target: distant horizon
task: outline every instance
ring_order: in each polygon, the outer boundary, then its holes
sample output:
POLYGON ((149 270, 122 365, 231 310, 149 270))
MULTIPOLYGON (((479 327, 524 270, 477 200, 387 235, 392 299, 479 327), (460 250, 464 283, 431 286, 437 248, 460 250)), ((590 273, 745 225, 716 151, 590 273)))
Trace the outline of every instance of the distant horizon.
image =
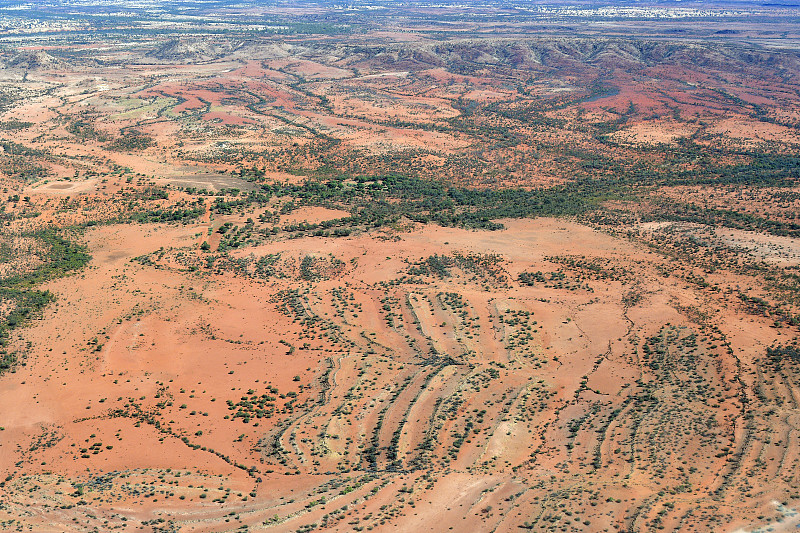
POLYGON ((0 8, 19 7, 38 7, 43 8, 85 6, 93 5, 102 6, 133 7, 147 5, 180 5, 201 8, 212 6, 266 6, 297 7, 313 5, 324 6, 390 5, 415 6, 473 6, 501 8, 507 6, 526 7, 549 6, 581 6, 598 7, 670 5, 675 6, 708 7, 716 7, 728 5, 771 6, 797 7, 800 3, 793 0, 767 0, 763 1, 749 0, 617 0, 610 1, 580 0, 518 1, 508 0, 498 3, 481 0, 433 0, 429 1, 417 0, 278 0, 180 0, 54 0, 40 1, 0 0, 0 8))
POLYGON ((198 0, 0 1, 0 531, 284 532, 539 533, 796 530, 800 525, 800 9, 794 2, 388 0, 296 1, 198 0))

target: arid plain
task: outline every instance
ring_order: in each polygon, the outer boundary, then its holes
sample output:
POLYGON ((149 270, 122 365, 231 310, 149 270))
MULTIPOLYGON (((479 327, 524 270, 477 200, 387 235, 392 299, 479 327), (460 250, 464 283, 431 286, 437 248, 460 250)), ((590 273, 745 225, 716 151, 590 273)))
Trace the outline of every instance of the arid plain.
POLYGON ((180 3, 164 11, 76 16, 52 7, 43 17, 5 9, 0 72, 0 298, 0 529, 11 531, 783 531, 800 525, 800 221, 800 58, 794 8, 730 6, 612 11, 552 6, 551 11, 460 6, 250 7, 180 3))

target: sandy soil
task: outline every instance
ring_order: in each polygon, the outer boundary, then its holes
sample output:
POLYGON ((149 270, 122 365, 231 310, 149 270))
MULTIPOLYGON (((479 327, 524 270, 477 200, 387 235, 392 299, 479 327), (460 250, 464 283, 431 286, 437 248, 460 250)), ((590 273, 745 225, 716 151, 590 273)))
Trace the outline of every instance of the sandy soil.
MULTIPOLYGON (((43 228, 56 228, 85 245, 92 258, 83 270, 42 284, 57 300, 3 339, 2 354, 15 353, 20 361, 0 378, 0 529, 39 531, 547 531, 746 531, 794 528, 800 503, 800 372, 789 354, 777 362, 769 347, 788 346, 797 338, 798 188, 690 185, 662 188, 640 204, 619 197, 602 204, 619 221, 604 226, 590 217, 500 220, 505 229, 490 232, 424 224, 404 216, 381 227, 361 225, 340 233, 294 228, 344 218, 360 198, 316 202, 277 188, 343 176, 403 174, 476 189, 568 185, 577 175, 603 178, 637 156, 652 169, 693 170, 698 163, 690 149, 725 148, 732 165, 746 160, 735 150, 769 146, 776 153, 793 153, 796 90, 782 68, 766 65, 753 77, 751 50, 700 64, 690 59, 697 48, 632 49, 619 42, 524 36, 466 40, 461 27, 420 26, 408 31, 392 28, 352 35, 254 39, 232 53, 194 64, 152 54, 164 39, 132 46, 105 42, 97 62, 0 72, 8 106, 2 112, 0 280, 41 267, 46 252, 36 239, 43 228), (752 224, 723 229, 693 222, 640 222, 656 200, 749 215, 752 224)), ((260 7, 250 13, 323 13, 324 9, 260 7)), ((9 319, 14 295, 3 287, 0 318, 9 319)))
MULTIPOLYGON (((29 342, 27 364, 0 381, 4 434, 1 468, 8 476, 6 517, 30 508, 26 522, 66 530, 77 516, 81 528, 126 517, 133 526, 159 516, 192 531, 219 531, 232 511, 238 524, 258 525, 278 514, 277 530, 293 530, 353 501, 343 513, 380 527, 437 531, 442 520, 484 530, 513 531, 543 504, 530 484, 564 468, 587 479, 580 484, 589 496, 600 479, 580 465, 599 449, 603 472, 627 472, 615 457, 630 431, 618 417, 600 434, 593 430, 576 439, 566 428, 593 410, 621 409, 619 418, 634 415, 625 391, 644 370, 634 357, 638 340, 658 335, 667 322, 682 335, 700 331, 675 310, 679 302, 692 303, 695 294, 677 282, 659 283, 649 264, 659 260, 633 245, 564 220, 506 220, 507 230, 487 233, 426 226, 398 236, 401 240, 385 244, 369 235, 336 239, 292 239, 246 250, 257 257, 279 254, 282 276, 262 281, 235 276, 191 273, 166 259, 162 269, 130 260, 166 245, 173 250, 194 250, 205 226, 106 226, 86 233, 93 259, 86 273, 50 283, 60 301, 23 332, 22 342, 29 342), (522 270, 558 271, 551 256, 602 258, 635 270, 635 279, 614 280, 566 278, 572 290, 544 284, 527 287, 511 281, 522 270), (380 283, 399 277, 414 262, 434 254, 498 255, 504 282, 484 271, 452 269, 452 277, 385 289, 380 283), (389 470, 370 475, 362 449, 374 433, 381 445, 374 460, 381 466, 399 460, 403 466, 429 462, 434 472, 429 480, 389 470), (312 505, 331 472, 344 468, 352 479, 369 475, 375 481, 312 505), (273 416, 232 419, 229 404, 265 393, 275 398, 273 416), (309 283, 297 278, 300 259, 311 256, 336 258, 344 267, 323 270, 323 279, 309 283), (455 359, 454 366, 425 366, 426 345, 455 359), (625 308, 620 297, 630 290, 644 291, 639 304, 625 308), (52 509, 46 501, 77 504, 76 513, 52 509), (437 437, 429 451, 421 451, 416 443, 432 432, 437 437), (35 482, 38 496, 26 501, 18 496, 35 482), (467 421, 476 434, 455 444, 467 421), (386 454, 399 430, 398 459, 386 454), (400 303, 389 313, 380 301, 400 303), (531 409, 542 401, 546 410, 531 409)), ((692 479, 697 491, 692 505, 704 505, 703 487, 714 488, 725 461, 710 453, 727 442, 727 436, 701 448, 688 439, 682 445, 701 469, 692 479)), ((753 346, 771 343, 775 330, 748 327, 748 334, 734 333, 747 324, 737 312, 721 312, 713 322, 731 337, 746 365, 753 346)), ((662 486, 649 468, 631 470, 624 483, 603 475, 603 492, 643 502, 662 486)), ((581 519, 617 527, 625 518, 607 503, 586 509, 581 519)), ((716 413, 722 431, 736 426, 735 397, 723 396, 717 407, 691 407, 716 413)), ((340 214, 327 209, 294 212, 305 220, 323 220, 340 214)), ((652 448, 664 461, 658 468, 676 468, 670 456, 652 448)), ((778 475, 798 460, 793 451, 778 475)), ((745 436, 737 432, 732 445, 744 445, 745 436)), ((562 485, 550 480, 547 491, 562 485)))

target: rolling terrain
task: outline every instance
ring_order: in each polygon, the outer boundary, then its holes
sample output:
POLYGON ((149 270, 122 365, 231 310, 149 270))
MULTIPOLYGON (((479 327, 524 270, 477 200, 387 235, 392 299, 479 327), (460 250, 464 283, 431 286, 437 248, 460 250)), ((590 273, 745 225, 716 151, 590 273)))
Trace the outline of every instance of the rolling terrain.
POLYGON ((26 15, 0 3, 5 33, 0 44, 0 390, 0 529, 11 531, 789 531, 800 525, 800 295, 799 68, 794 8, 757 5, 578 8, 557 4, 538 10, 441 5, 272 6, 157 2, 120 14, 113 5, 51 7, 26 15))

